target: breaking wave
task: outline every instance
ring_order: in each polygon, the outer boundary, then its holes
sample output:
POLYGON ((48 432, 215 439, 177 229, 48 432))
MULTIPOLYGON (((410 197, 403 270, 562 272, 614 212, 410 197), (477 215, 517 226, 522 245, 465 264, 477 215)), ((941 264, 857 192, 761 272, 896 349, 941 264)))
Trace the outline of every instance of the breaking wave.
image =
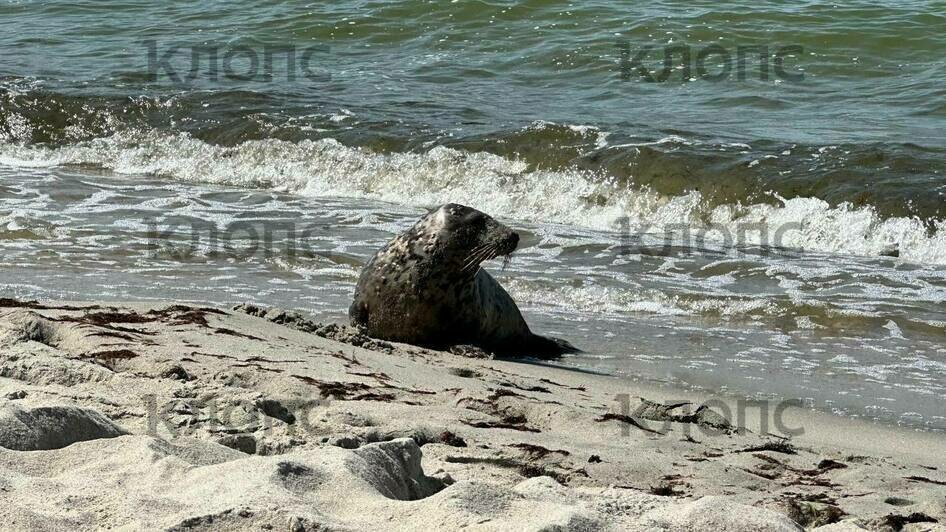
POLYGON ((525 161, 485 152, 474 152, 437 145, 424 151, 379 153, 366 148, 347 146, 331 138, 295 141, 272 139, 251 140, 228 146, 212 144, 183 133, 164 133, 152 130, 125 130, 111 135, 60 146, 29 144, 0 144, 0 164, 17 167, 81 166, 129 175, 144 175, 182 181, 279 190, 313 196, 340 196, 366 198, 416 206, 430 206, 448 202, 464 203, 498 216, 536 222, 578 225, 600 230, 657 233, 727 244, 795 248, 809 251, 869 256, 892 255, 909 262, 946 264, 946 233, 943 220, 925 221, 917 217, 882 216, 870 205, 858 206, 845 202, 835 206, 815 197, 784 198, 773 192, 767 202, 714 204, 695 190, 676 195, 662 195, 645 186, 632 186, 601 171, 574 169, 540 169, 525 161))

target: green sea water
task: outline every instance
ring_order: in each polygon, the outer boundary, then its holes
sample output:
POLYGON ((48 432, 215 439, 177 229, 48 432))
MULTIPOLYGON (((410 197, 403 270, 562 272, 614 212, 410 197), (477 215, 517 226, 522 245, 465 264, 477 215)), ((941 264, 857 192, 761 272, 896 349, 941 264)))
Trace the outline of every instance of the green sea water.
POLYGON ((0 8, 0 71, 5 89, 0 102, 7 137, 20 142, 67 144, 135 126, 188 134, 211 143, 230 145, 262 138, 297 140, 328 137, 382 151, 417 150, 435 143, 518 157, 541 169, 574 166, 602 171, 629 184, 648 185, 667 195, 698 188, 718 202, 764 200, 767 191, 876 206, 883 214, 942 218, 946 213, 944 161, 946 113, 946 7, 940 2, 658 2, 645 5, 620 2, 410 2, 166 2, 5 2, 0 8), (592 125, 610 134, 610 147, 596 149, 596 141, 553 128, 538 134, 521 129, 537 120, 570 125, 592 125), (250 49, 262 63, 266 50, 291 49, 298 53, 296 69, 285 65, 285 53, 273 53, 272 81, 233 79, 263 73, 251 67, 250 49), (696 144, 644 150, 614 146, 669 137, 696 144), (651 82, 626 67, 636 57, 643 68, 666 81, 651 82), (774 55, 788 46, 798 50, 782 58, 782 76, 777 75, 774 55), (707 76, 696 77, 701 54, 712 47, 721 52, 703 58, 707 76), (201 48, 218 50, 217 69, 212 71, 209 57, 201 48), (331 120, 343 108, 358 119, 339 122, 331 120), (730 142, 749 146, 734 153, 718 149, 730 142), (689 62, 674 46, 689 49, 689 62), (664 73, 664 56, 670 52, 669 69, 664 73), (757 49, 771 55, 760 62, 757 49), (303 67, 301 56, 313 48, 303 67))

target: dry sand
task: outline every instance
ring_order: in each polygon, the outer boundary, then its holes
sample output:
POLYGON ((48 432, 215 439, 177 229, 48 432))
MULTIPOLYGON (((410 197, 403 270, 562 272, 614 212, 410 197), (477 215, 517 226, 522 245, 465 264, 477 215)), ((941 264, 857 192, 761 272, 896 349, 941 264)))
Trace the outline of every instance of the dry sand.
POLYGON ((946 437, 906 431, 789 408, 777 426, 772 413, 751 407, 737 424, 738 401, 648 387, 617 379, 513 361, 484 359, 370 340, 349 327, 318 326, 295 314, 249 307, 225 310, 154 304, 28 303, 0 299, 0 528, 7 530, 169 529, 234 530, 374 530, 378 529, 563 530, 945 530, 946 516, 946 437), (788 439, 781 428, 803 428, 805 433, 788 439))

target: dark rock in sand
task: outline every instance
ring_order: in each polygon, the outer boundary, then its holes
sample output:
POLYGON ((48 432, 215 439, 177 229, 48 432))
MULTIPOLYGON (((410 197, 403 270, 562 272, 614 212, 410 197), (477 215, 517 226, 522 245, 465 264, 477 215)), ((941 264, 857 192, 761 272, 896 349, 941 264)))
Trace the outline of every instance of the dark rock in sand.
POLYGON ((103 415, 93 410, 69 406, 50 406, 27 409, 10 404, 0 407, 0 446, 12 450, 27 451, 59 449, 81 441, 118 437, 127 433, 103 415))
POLYGON ((189 381, 195 378, 187 372, 186 369, 179 365, 175 364, 168 367, 161 373, 161 377, 166 378, 183 381, 189 381))
POLYGON ((248 454, 255 454, 257 451, 257 440, 252 434, 228 434, 221 437, 217 440, 219 444, 242 452, 248 454))

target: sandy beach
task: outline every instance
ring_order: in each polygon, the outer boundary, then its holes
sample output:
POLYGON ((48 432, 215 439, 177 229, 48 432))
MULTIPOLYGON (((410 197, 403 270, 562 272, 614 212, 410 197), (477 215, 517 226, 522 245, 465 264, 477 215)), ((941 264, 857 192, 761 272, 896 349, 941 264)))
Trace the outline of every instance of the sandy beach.
POLYGON ((469 357, 480 353, 441 352, 373 340, 347 326, 317 324, 296 313, 245 305, 231 309, 148 303, 134 304, 33 302, 5 299, 0 302, 0 515, 5 530, 366 530, 370 529, 569 530, 942 530, 946 514, 946 441, 934 434, 904 430, 816 413, 796 406, 761 405, 640 385, 625 380, 518 361, 469 357))
POLYGON ((798 2, 440 1, 224 2, 0 1, 0 532, 13 531, 708 531, 946 532, 946 9, 943 1, 798 2))

